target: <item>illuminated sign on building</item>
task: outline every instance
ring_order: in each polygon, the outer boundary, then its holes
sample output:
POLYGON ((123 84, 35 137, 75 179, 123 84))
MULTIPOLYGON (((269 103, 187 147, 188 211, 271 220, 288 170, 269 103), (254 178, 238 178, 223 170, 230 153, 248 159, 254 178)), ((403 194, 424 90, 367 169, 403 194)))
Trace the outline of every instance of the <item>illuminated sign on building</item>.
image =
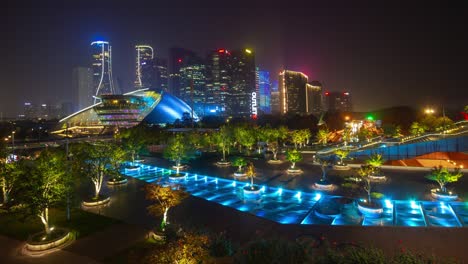
POLYGON ((252 108, 251 110, 252 114, 252 118, 256 118, 257 114, 257 94, 256 92, 252 92, 251 96, 252 102, 252 108))

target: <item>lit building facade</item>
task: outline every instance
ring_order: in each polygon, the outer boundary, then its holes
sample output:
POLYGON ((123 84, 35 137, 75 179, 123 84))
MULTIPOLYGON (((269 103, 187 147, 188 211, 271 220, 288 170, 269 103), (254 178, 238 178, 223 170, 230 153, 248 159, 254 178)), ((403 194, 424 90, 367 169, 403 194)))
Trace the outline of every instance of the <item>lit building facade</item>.
POLYGON ((181 87, 180 94, 180 98, 190 106, 199 117, 203 117, 205 114, 205 98, 206 80, 207 82, 206 73, 206 67, 203 61, 199 58, 193 58, 186 62, 184 66, 180 68, 180 83, 181 87))
MULTIPOLYGON (((184 113, 192 112, 191 108, 184 102, 168 93, 159 93, 145 89, 141 89, 123 94, 103 95, 101 101, 95 104, 70 115, 60 120, 56 128, 52 129, 51 134, 59 136, 83 136, 105 134, 112 134, 120 128, 126 128, 135 126, 144 121, 150 124, 161 124, 174 123, 177 119, 182 120, 184 113)), ((195 113, 194 119, 196 121, 200 120, 195 113)))
POLYGON ((318 115, 323 111, 323 106, 322 89, 322 85, 320 82, 316 81, 312 81, 312 82, 306 84, 306 104, 307 114, 311 114, 318 115))
POLYGON ((307 113, 306 86, 308 80, 308 76, 300 72, 285 70, 280 72, 279 77, 280 111, 281 114, 302 114, 307 113))
POLYGON ((135 45, 136 53, 136 79, 134 83, 137 89, 146 88, 153 86, 154 82, 154 69, 153 67, 154 51, 152 47, 148 45, 135 45))
POLYGON ((349 92, 345 91, 346 92, 325 92, 325 98, 327 109, 327 111, 332 112, 352 112, 353 106, 352 108, 352 103, 351 96, 349 92))
MULTIPOLYGON (((103 41, 96 41, 91 43, 92 53, 92 62, 93 84, 93 93, 96 97, 100 97, 102 95, 114 94, 115 92, 113 81, 112 72, 112 50, 109 42, 103 41)), ((94 103, 96 103, 98 99, 94 98, 94 103)))
POLYGON ((83 67, 75 67, 72 72, 72 87, 75 99, 75 106, 79 109, 73 109, 75 110, 82 109, 93 104, 93 73, 91 68, 83 67))
POLYGON ((165 92, 169 92, 168 85, 168 76, 167 65, 167 61, 166 59, 158 58, 157 57, 153 59, 153 71, 155 75, 155 82, 153 86, 151 86, 152 90, 160 92, 162 91, 165 92))
POLYGON ((270 73, 267 71, 258 71, 258 75, 259 97, 259 107, 260 111, 266 114, 270 114, 271 112, 271 92, 270 73))
POLYGON ((258 112, 258 98, 259 96, 257 86, 256 78, 255 55, 253 51, 249 49, 242 50, 237 50, 232 52, 232 58, 231 63, 232 67, 231 84, 231 88, 229 92, 229 108, 231 116, 242 117, 248 117, 257 118, 258 112))
POLYGON ((174 48, 169 49, 169 60, 168 65, 169 69, 168 74, 168 88, 169 92, 176 96, 180 96, 180 88, 181 90, 180 81, 180 69, 189 58, 195 56, 194 52, 186 49, 180 48, 174 48))
POLYGON ((231 89, 232 77, 232 57, 230 52, 226 49, 219 49, 209 53, 207 61, 207 81, 205 94, 206 106, 206 114, 215 115, 226 116, 230 114, 228 102, 231 89))

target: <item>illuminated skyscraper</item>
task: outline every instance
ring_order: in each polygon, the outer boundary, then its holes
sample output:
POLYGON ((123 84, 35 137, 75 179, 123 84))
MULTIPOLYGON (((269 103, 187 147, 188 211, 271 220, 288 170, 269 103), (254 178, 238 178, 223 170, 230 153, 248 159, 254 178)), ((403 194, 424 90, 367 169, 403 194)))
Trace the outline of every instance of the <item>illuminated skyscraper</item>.
POLYGON ((167 61, 166 59, 158 58, 154 58, 153 61, 153 71, 155 75, 155 79, 154 88, 152 84, 151 88, 155 91, 160 92, 162 91, 167 92, 169 91, 168 86, 168 76, 167 65, 167 61))
POLYGON ((263 113, 267 114, 271 113, 271 90, 270 75, 268 71, 258 71, 259 81, 259 108, 263 113))
POLYGON ((306 86, 308 80, 308 76, 300 72, 299 72, 285 70, 279 73, 279 82, 280 104, 280 110, 281 114, 302 114, 307 113, 306 86))
POLYGON ((192 58, 188 61, 186 61, 185 66, 180 67, 180 83, 181 87, 180 94, 180 99, 181 99, 190 106, 199 117, 203 117, 205 110, 205 100, 206 78, 206 68, 204 62, 199 58, 192 58))
POLYGON ((168 88, 169 92, 176 96, 180 96, 180 69, 189 58, 195 56, 194 52, 186 49, 180 48, 171 48, 169 51, 169 62, 168 88))
POLYGON ((351 97, 350 93, 345 91, 346 92, 325 92, 326 103, 327 107, 327 111, 332 112, 351 112, 352 110, 352 106, 351 97))
POLYGON ((136 53, 136 73, 135 88, 139 89, 144 88, 150 88, 154 81, 154 70, 153 66, 154 52, 152 47, 148 45, 135 45, 136 53))
POLYGON ((278 80, 274 80, 271 84, 271 94, 270 103, 271 113, 274 114, 280 114, 280 95, 278 89, 278 80))
POLYGON ((306 85, 306 106, 307 114, 311 114, 318 115, 322 112, 323 108, 322 88, 322 84, 317 81, 313 81, 307 84, 306 85))
MULTIPOLYGON (((103 41, 96 41, 91 43, 92 51, 92 61, 93 83, 93 93, 97 98, 101 95, 111 94, 115 93, 112 76, 112 64, 111 47, 109 42, 103 41)), ((94 98, 94 103, 96 103, 98 99, 94 98)))
POLYGON ((258 92, 256 78, 255 56, 253 51, 249 49, 245 49, 243 50, 237 50, 232 52, 232 73, 231 88, 229 92, 229 109, 232 116, 257 118, 258 112, 258 92))
POLYGON ((227 116, 230 112, 228 108, 228 103, 231 86, 232 76, 231 53, 226 49, 219 49, 209 53, 207 61, 207 82, 205 95, 206 99, 206 113, 216 115, 227 116))

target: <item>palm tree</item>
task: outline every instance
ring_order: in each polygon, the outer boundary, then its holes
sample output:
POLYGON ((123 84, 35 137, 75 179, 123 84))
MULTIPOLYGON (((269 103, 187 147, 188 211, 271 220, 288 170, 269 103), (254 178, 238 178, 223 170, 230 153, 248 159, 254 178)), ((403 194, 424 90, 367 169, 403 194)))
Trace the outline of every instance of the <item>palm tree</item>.
POLYGON ((452 171, 450 171, 445 167, 439 166, 432 169, 430 174, 425 177, 430 180, 435 181, 439 184, 442 193, 447 193, 446 186, 449 183, 459 181, 457 180, 463 176, 463 174, 458 167, 452 171))

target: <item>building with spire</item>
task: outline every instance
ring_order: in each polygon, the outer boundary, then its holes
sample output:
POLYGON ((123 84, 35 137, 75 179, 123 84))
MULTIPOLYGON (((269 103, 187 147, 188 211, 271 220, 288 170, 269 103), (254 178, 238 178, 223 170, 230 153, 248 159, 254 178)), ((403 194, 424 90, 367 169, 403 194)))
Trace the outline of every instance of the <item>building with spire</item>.
POLYGON ((108 95, 115 94, 112 73, 112 51, 111 46, 109 42, 103 41, 95 41, 91 43, 92 55, 92 68, 91 66, 93 77, 93 96, 98 97, 93 100, 96 104, 97 100, 101 95, 108 95))

